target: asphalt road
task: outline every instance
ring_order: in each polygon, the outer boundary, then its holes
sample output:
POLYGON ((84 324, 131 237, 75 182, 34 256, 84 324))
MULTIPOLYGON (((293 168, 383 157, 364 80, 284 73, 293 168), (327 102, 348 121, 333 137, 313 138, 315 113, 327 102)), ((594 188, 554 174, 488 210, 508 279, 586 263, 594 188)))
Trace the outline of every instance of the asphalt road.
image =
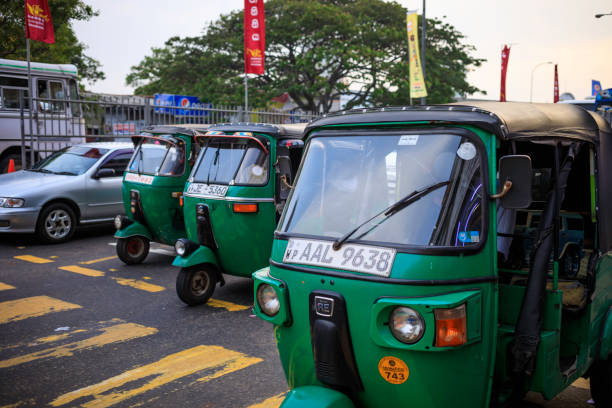
MULTIPOLYGON (((172 260, 170 248, 152 245, 153 251, 142 265, 127 266, 116 258, 112 228, 90 228, 78 232, 72 242, 56 245, 41 245, 34 237, 0 235, 0 404, 0 408, 52 406, 119 407, 156 406, 165 407, 252 407, 265 408, 278 407, 287 387, 277 353, 271 325, 256 318, 251 314, 252 284, 248 279, 226 277, 226 286, 216 289, 210 304, 188 308, 177 297, 175 291, 176 269, 170 265, 172 260)), ((585 402, 590 398, 587 381, 580 381, 552 401, 543 401, 537 394, 529 394, 524 407, 569 408, 591 407, 585 402)))

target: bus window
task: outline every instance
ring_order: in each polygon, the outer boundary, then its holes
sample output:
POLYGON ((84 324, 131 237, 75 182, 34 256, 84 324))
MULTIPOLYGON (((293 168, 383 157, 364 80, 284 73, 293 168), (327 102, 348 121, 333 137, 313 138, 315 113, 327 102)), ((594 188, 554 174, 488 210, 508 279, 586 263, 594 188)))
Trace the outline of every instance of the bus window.
MULTIPOLYGON (((72 100, 78 100, 79 98, 77 85, 75 80, 71 79, 69 81, 69 93, 70 91, 69 98, 72 100)), ((77 102, 72 102, 70 105, 73 118, 74 117, 80 117, 80 104, 76 103, 77 102)))
POLYGON ((28 109, 28 87, 26 79, 6 76, 0 76, 0 109, 7 110, 20 110, 20 92, 23 92, 24 98, 24 109, 28 109))
POLYGON ((65 94, 63 88, 63 83, 58 81, 44 80, 37 80, 38 88, 38 98, 45 99, 53 99, 51 100, 38 100, 40 112, 63 112, 65 109, 64 102, 56 101, 56 99, 65 99, 65 94))

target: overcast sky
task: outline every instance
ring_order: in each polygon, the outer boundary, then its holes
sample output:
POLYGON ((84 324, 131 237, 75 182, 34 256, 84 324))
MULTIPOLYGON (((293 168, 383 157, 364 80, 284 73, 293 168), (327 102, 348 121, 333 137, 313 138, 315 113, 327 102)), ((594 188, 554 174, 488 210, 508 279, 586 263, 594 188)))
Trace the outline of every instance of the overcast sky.
MULTIPOLYGON (((504 44, 512 44, 507 75, 507 99, 515 101, 529 101, 533 75, 533 102, 553 102, 553 65, 546 64, 534 69, 540 63, 550 61, 558 64, 560 93, 571 92, 578 100, 590 94, 592 79, 600 80, 604 88, 612 87, 612 16, 605 16, 599 19, 593 18, 596 13, 612 13, 612 1, 608 0, 429 0, 426 5, 426 17, 444 18, 466 36, 465 42, 476 46, 474 56, 487 59, 486 63, 468 74, 470 84, 486 91, 487 95, 474 95, 489 99, 499 99, 501 49, 504 44)), ((100 11, 100 15, 87 22, 76 22, 74 26, 78 39, 89 46, 88 55, 100 61, 108 79, 94 83, 91 89, 97 92, 129 94, 134 91, 124 83, 131 66, 138 64, 153 47, 161 47, 170 36, 198 36, 206 23, 216 19, 220 15, 243 7, 244 0, 83 0, 100 11)), ((398 0, 404 7, 422 11, 422 0, 398 0)))

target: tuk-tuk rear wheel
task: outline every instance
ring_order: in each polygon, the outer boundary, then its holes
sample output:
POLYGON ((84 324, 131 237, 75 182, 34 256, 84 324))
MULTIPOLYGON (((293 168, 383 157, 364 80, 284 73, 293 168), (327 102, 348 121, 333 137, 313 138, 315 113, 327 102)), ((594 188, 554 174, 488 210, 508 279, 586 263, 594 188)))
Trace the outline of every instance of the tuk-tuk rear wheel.
POLYGON ((217 281, 217 275, 215 270, 210 265, 198 265, 181 269, 177 277, 176 286, 177 294, 180 299, 189 306, 193 306, 206 303, 214 291, 217 281))
POLYGON ((609 389, 612 389, 612 356, 605 360, 601 360, 595 363, 591 371, 590 382, 591 395, 597 408, 612 407, 612 394, 609 389))
POLYGON ((148 254, 150 246, 147 238, 140 236, 132 236, 134 237, 120 238, 117 240, 116 251, 118 256, 125 264, 129 265, 138 264, 144 261, 148 254))

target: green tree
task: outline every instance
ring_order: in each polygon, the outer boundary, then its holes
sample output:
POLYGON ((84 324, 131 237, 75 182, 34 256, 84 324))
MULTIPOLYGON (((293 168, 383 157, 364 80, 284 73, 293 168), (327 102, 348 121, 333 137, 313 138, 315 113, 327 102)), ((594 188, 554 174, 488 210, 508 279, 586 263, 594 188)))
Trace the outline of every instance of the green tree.
MULTIPOLYGON (((407 10, 397 3, 378 0, 268 0, 266 4, 266 74, 249 79, 250 103, 261 107, 274 96, 287 92, 300 108, 309 111, 330 111, 333 101, 342 95, 349 96, 348 107, 409 103, 408 49, 405 17, 407 10)), ((152 54, 132 69, 126 80, 142 94, 161 92, 195 94, 203 100, 239 105, 243 100, 243 12, 239 10, 222 16, 204 28, 203 36, 186 38, 171 38, 164 47, 152 49, 152 54)), ((426 83, 430 94, 429 103, 449 102, 457 94, 468 94, 480 91, 466 82, 466 74, 469 68, 480 66, 483 61, 470 55, 474 48, 461 42, 465 38, 454 27, 437 19, 427 19, 426 83)))
MULTIPOLYGON (((48 44, 37 41, 30 42, 32 60, 50 63, 69 63, 77 66, 80 78, 92 83, 105 77, 99 62, 85 54, 86 46, 78 40, 72 28, 71 21, 86 21, 99 14, 92 7, 79 0, 49 0, 49 6, 54 28, 55 44, 48 44)), ((25 5, 23 0, 1 0, 0 5, 0 36, 2 43, 0 50, 0 58, 19 60, 26 60, 25 21, 25 5)))

